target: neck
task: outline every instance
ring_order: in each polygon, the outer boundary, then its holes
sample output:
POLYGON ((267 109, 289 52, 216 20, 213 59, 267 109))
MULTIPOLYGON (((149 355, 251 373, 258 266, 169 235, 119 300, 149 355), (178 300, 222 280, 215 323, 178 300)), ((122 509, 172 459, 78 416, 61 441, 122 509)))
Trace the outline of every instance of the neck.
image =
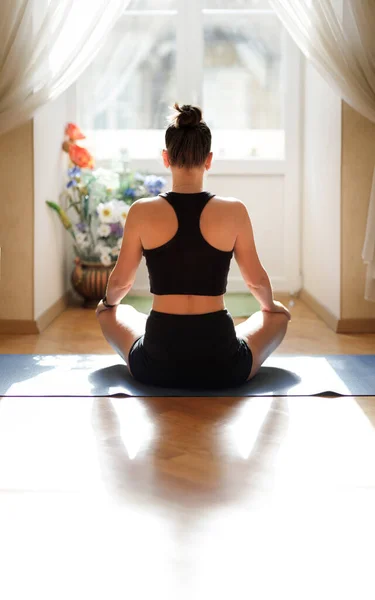
POLYGON ((182 193, 198 193, 203 191, 203 174, 201 171, 197 172, 191 171, 187 172, 182 169, 181 168, 180 172, 172 171, 172 191, 182 193))

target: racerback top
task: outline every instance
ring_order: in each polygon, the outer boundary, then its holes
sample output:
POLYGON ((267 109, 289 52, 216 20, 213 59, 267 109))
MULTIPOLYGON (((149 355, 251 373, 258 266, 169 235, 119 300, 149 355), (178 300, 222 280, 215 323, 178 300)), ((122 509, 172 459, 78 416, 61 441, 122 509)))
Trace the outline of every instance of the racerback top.
POLYGON ((164 244, 152 249, 143 249, 149 276, 150 286, 150 292, 158 295, 179 294, 214 296, 222 295, 226 292, 227 278, 233 251, 223 251, 215 248, 206 241, 200 231, 200 217, 204 207, 215 194, 204 191, 190 194, 169 191, 158 195, 165 198, 175 211, 178 222, 178 229, 174 237, 164 244))

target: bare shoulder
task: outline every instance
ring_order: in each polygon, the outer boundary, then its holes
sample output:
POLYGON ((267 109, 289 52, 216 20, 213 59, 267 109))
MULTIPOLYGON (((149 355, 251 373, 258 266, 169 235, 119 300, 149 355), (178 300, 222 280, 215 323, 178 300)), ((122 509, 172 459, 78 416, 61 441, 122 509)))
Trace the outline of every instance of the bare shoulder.
POLYGON ((159 205, 158 201, 159 197, 161 199, 158 195, 154 197, 147 197, 138 199, 132 203, 130 208, 133 213, 133 217, 141 221, 143 220, 145 216, 149 214, 151 210, 159 205))
POLYGON ((132 207, 137 206, 136 210, 139 211, 144 207, 150 206, 150 205, 156 203, 154 202, 158 200, 159 196, 154 196, 156 197, 147 197, 138 199, 132 203, 132 207))
POLYGON ((233 209, 239 205, 244 203, 240 200, 234 197, 230 197, 230 196, 226 197, 217 195, 216 194, 212 200, 216 201, 221 204, 224 205, 231 207, 231 209, 233 209))
MULTIPOLYGON (((247 210, 243 202, 235 197, 215 195, 211 200, 209 204, 215 207, 216 212, 218 209, 218 214, 222 214, 224 213, 241 219, 244 210, 247 210)), ((137 205, 139 213, 145 215, 151 215, 153 210, 159 212, 161 206, 165 206, 165 200, 160 196, 150 197, 142 198, 133 203, 132 206, 137 205)))
POLYGON ((134 212, 134 224, 141 237, 144 236, 145 232, 149 231, 150 223, 162 222, 163 218, 165 208, 163 204, 163 199, 159 195, 154 197, 149 197, 141 198, 132 203, 131 207, 134 212))
POLYGON ((138 199, 137 201, 133 203, 134 206, 134 204, 138 205, 138 212, 142 214, 148 213, 152 210, 159 206, 163 203, 163 199, 159 196, 155 196, 153 197, 147 197, 138 199))
MULTIPOLYGON (((136 205, 148 206, 155 205, 156 202, 164 202, 164 198, 158 195, 159 196, 141 198, 134 202, 131 206, 136 205)), ((216 195, 210 200, 224 205, 230 205, 243 204, 243 202, 234 197, 227 197, 216 195)))
POLYGON ((158 200, 162 198, 159 196, 155 196, 153 197, 147 197, 141 198, 134 202, 133 204, 144 205, 149 205, 153 202, 157 201, 158 200))
POLYGON ((237 220, 239 224, 244 217, 244 212, 248 212, 247 211, 246 207, 242 201, 235 197, 215 196, 213 199, 217 205, 222 205, 222 210, 232 217, 236 222, 237 220))

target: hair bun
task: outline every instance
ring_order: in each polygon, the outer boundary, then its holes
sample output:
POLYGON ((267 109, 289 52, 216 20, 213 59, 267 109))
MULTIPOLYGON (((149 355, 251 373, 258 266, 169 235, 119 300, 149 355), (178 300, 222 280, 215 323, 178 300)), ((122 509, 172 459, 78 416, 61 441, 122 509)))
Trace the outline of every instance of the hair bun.
POLYGON ((199 107, 190 105, 183 105, 180 107, 177 102, 174 105, 174 107, 177 112, 172 118, 174 122, 175 127, 180 128, 196 127, 202 120, 202 111, 199 107))

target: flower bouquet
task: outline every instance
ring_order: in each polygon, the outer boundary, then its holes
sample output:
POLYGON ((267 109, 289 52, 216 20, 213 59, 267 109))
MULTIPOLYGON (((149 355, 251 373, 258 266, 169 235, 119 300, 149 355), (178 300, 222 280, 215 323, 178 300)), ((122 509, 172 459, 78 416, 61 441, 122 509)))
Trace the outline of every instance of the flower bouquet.
POLYGON ((100 168, 94 169, 94 159, 87 149, 76 143, 86 137, 75 124, 69 123, 65 130, 65 139, 62 145, 63 150, 69 154, 69 166, 66 186, 60 197, 61 205, 50 201, 46 202, 59 216, 62 223, 73 239, 76 266, 72 276, 73 285, 82 296, 94 303, 104 295, 108 278, 120 251, 127 212, 132 203, 139 198, 154 196, 160 193, 166 183, 164 178, 148 174, 134 173, 128 169, 121 172, 100 168), (91 276, 95 290, 88 289, 89 278, 84 278, 82 267, 89 265, 100 267, 98 277, 91 276))

